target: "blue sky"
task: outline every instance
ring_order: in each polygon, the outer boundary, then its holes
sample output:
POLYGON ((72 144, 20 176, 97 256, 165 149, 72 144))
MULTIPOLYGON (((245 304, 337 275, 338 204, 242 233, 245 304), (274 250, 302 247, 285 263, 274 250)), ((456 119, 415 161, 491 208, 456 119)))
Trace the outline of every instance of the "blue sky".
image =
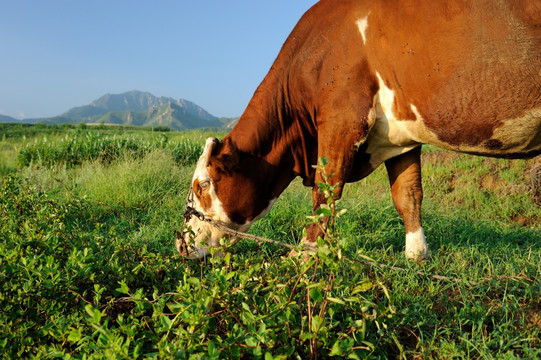
POLYGON ((48 117, 58 115, 75 106, 85 105, 107 93, 120 93, 132 90, 148 91, 155 95, 186 99, 194 102, 216 116, 240 116, 255 90, 271 66, 284 41, 304 12, 317 2, 316 0, 283 0, 263 1, 253 0, 209 1, 187 0, 86 0, 0 0, 0 114, 21 118, 48 117))

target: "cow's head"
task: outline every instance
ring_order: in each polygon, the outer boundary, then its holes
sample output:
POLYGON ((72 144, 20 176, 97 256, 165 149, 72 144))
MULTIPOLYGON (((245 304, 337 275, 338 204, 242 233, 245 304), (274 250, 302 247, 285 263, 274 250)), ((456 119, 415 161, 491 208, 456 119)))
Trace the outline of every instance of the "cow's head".
MULTIPOLYGON (((192 181, 187 200, 187 217, 185 226, 188 231, 180 235, 177 241, 177 248, 180 254, 192 259, 201 258, 209 255, 209 248, 215 248, 220 246, 220 240, 224 237, 224 233, 204 219, 210 219, 221 222, 231 229, 246 232, 253 222, 266 214, 272 205, 271 195, 269 190, 265 184, 261 184, 261 175, 256 166, 243 156, 227 137, 222 143, 215 138, 208 138, 203 153, 199 159, 192 181)), ((232 238, 230 242, 235 243, 237 239, 232 238)))

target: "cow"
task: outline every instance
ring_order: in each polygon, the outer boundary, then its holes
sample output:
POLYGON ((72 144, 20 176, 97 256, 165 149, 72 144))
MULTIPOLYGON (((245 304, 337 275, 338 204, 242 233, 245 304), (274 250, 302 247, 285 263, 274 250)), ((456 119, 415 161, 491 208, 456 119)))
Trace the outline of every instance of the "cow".
MULTIPOLYGON (((361 180, 384 162, 387 170, 393 202, 405 225, 405 256, 421 260, 430 256, 421 222, 422 193, 420 156, 422 144, 429 144, 445 149, 478 155, 508 158, 528 158, 541 154, 541 1, 537 0, 321 0, 305 13, 287 39, 268 73, 257 89, 235 127, 220 141, 215 138, 208 139, 196 166, 189 194, 189 203, 200 216, 192 216, 185 224, 196 234, 191 244, 183 235, 177 241, 177 251, 189 258, 200 258, 209 254, 209 248, 218 248, 223 232, 201 218, 215 219, 238 231, 245 231, 268 212, 277 198, 294 178, 301 177, 304 185, 312 188, 314 212, 327 200, 318 189, 323 175, 313 167, 320 157, 327 158, 326 173, 334 175, 330 178, 336 198, 340 197, 345 184, 361 180)), ((321 226, 310 224, 302 241, 307 251, 312 250, 328 219, 323 219, 321 226)))

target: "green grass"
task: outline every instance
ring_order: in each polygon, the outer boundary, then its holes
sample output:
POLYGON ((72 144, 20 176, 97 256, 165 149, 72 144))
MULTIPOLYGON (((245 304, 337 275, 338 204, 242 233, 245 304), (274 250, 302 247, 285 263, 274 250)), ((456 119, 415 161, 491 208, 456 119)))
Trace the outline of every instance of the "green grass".
MULTIPOLYGON (((432 258, 419 264, 404 259, 404 227, 392 204, 384 167, 358 183, 347 186, 338 207, 348 211, 337 221, 335 251, 324 246, 316 258, 303 264, 287 257, 287 248, 243 240, 223 258, 189 262, 175 255, 176 231, 181 229, 185 197, 194 168, 193 160, 179 161, 172 144, 190 141, 201 146, 209 133, 165 133, 74 128, 3 138, 1 157, 5 176, 0 189, 0 356, 7 358, 164 358, 195 359, 238 358, 293 358, 326 357, 434 359, 531 359, 541 357, 541 209, 533 200, 528 174, 536 161, 508 161, 459 155, 428 148, 423 153, 424 227, 432 258), (59 149, 66 135, 69 139, 101 138, 132 139, 137 146, 158 143, 161 136, 167 136, 167 146, 155 146, 136 156, 123 150, 105 163, 99 156, 91 156, 76 163, 33 160, 23 167, 12 159, 26 147, 43 146, 45 137, 59 149), (368 256, 380 262, 401 267, 406 271, 370 267, 340 256, 339 250, 353 260, 368 256), (418 270, 464 280, 458 283, 417 275, 418 270)), ((311 210, 311 193, 296 179, 279 199, 269 214, 253 226, 251 233, 295 244, 299 241, 311 210)))

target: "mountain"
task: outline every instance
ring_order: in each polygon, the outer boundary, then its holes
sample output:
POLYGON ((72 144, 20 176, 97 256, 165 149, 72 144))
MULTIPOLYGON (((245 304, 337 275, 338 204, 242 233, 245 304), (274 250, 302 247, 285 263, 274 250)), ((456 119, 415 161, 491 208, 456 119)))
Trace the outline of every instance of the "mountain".
POLYGON ((218 120, 222 123, 222 127, 227 130, 231 130, 237 123, 239 121, 240 117, 230 118, 226 117, 222 117, 218 120))
POLYGON ((16 123, 20 122, 20 121, 16 119, 9 116, 3 115, 0 114, 0 123, 16 123))
POLYGON ((225 127, 220 120, 192 102, 182 99, 176 99, 165 97, 157 97, 147 92, 131 91, 120 94, 107 94, 87 105, 73 108, 57 117, 48 119, 39 119, 39 121, 50 123, 62 123, 66 122, 73 123, 100 123, 126 125, 149 126, 167 126, 174 130, 181 130, 205 127, 225 127))
MULTIPOLYGON (((75 107, 58 116, 46 118, 25 119, 19 122, 33 123, 60 124, 66 123, 73 124, 85 123, 90 124, 110 124, 154 127, 159 126, 166 126, 173 130, 184 130, 200 128, 215 128, 229 131, 237 122, 239 118, 218 118, 212 115, 202 108, 194 103, 183 99, 175 99, 168 97, 157 97, 147 92, 132 91, 121 94, 107 94, 101 97, 87 105, 75 107)), ((0 122, 18 122, 20 121, 10 117, 0 115, 0 122)))
POLYGON ((124 125, 147 126, 151 127, 160 126, 166 126, 174 130, 184 130, 205 127, 223 127, 222 123, 216 118, 207 119, 196 115, 198 113, 193 109, 187 108, 174 102, 170 102, 162 105, 152 107, 146 110, 136 111, 127 110, 125 111, 114 111, 87 118, 90 123, 99 123, 124 125))

